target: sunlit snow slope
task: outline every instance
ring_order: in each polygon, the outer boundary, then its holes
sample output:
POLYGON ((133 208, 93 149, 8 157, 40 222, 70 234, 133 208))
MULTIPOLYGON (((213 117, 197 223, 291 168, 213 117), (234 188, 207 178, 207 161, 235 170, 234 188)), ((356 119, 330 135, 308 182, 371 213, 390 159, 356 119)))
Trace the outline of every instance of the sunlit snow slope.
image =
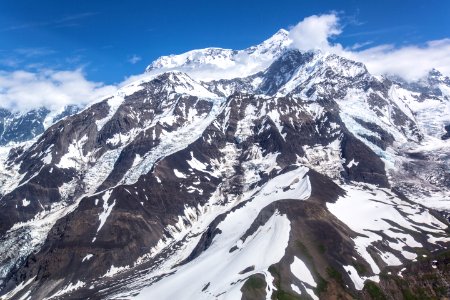
POLYGON ((407 294, 433 298, 449 297, 448 247, 450 242, 448 231, 450 204, 450 136, 449 103, 450 79, 434 70, 427 77, 415 83, 370 74, 364 65, 329 53, 291 49, 287 31, 281 30, 267 41, 244 50, 209 48, 159 58, 135 81, 77 113, 71 113, 31 139, 0 148, 0 296, 5 299, 334 299, 372 299, 374 293, 388 299, 403 299, 407 294))

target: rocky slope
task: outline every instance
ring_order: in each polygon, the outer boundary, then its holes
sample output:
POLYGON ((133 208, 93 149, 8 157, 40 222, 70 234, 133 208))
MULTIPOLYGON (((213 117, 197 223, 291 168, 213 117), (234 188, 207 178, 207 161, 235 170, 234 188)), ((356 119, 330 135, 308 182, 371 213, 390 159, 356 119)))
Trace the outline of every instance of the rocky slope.
POLYGON ((195 50, 179 56, 162 57, 150 65, 145 76, 108 97, 52 125, 34 141, 18 145, 3 156, 0 208, 0 289, 4 299, 121 299, 134 297, 144 299, 400 299, 406 295, 420 295, 431 298, 448 297, 448 214, 450 207, 449 140, 447 135, 450 80, 433 71, 427 80, 412 84, 370 74, 363 64, 318 51, 302 52, 290 48, 287 32, 282 30, 263 44, 240 51, 217 49, 195 50), (243 56, 254 65, 237 77, 235 67, 243 56))

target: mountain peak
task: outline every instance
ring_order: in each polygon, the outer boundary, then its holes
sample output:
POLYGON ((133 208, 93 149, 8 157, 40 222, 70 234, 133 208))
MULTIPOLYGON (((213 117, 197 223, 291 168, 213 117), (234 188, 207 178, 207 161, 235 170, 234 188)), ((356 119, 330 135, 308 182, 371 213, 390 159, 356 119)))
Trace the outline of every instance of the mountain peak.
POLYGON ((242 50, 235 50, 211 47, 202 49, 192 50, 181 54, 175 55, 161 56, 150 64, 146 69, 146 73, 161 73, 174 70, 185 72, 195 79, 206 81, 217 79, 229 79, 239 77, 244 77, 256 73, 265 69, 277 58, 288 49, 292 41, 288 38, 288 30, 281 29, 272 36, 258 45, 252 46, 242 50))
POLYGON ((440 71, 435 68, 432 68, 427 75, 426 79, 430 85, 434 85, 444 83, 442 84, 450 85, 450 78, 447 76, 443 75, 440 71))
POLYGON ((281 28, 273 35, 262 43, 262 44, 266 43, 270 41, 284 41, 289 40, 289 31, 285 30, 286 29, 281 28))
POLYGON ((429 71, 428 76, 442 76, 442 73, 438 70, 435 68, 433 68, 429 71))
POLYGON ((283 53, 289 47, 292 42, 289 37, 289 33, 286 29, 281 29, 272 36, 258 45, 250 47, 244 50, 249 53, 258 55, 277 54, 277 57, 283 53))

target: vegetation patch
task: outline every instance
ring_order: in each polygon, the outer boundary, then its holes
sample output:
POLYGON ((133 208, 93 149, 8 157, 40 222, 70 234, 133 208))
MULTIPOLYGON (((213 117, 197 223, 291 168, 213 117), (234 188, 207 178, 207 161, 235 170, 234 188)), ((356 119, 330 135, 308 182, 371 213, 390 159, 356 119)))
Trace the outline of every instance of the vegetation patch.
POLYGON ((385 300, 387 299, 385 295, 377 284, 372 281, 366 281, 366 282, 364 286, 364 290, 370 295, 371 299, 376 300, 385 300))
POLYGON ((363 264, 356 262, 353 263, 353 264, 359 275, 367 275, 367 268, 363 264))
POLYGON ((244 284, 243 288, 246 289, 259 289, 264 288, 266 287, 266 283, 262 276, 253 275, 249 277, 244 284))
POLYGON ((316 290, 316 294, 320 295, 322 293, 327 291, 328 286, 328 282, 320 276, 318 276, 317 286, 315 290, 316 290))
POLYGON ((272 299, 279 300, 298 300, 307 299, 299 295, 295 295, 282 290, 278 290, 273 293, 272 299))
POLYGON ((319 252, 322 254, 324 254, 326 251, 326 246, 322 244, 319 244, 318 247, 319 252))
POLYGON ((343 281, 342 274, 334 268, 330 266, 329 268, 328 266, 326 270, 329 277, 335 280, 341 284, 343 283, 343 281))
POLYGON ((246 300, 257 299, 265 299, 266 297, 266 286, 267 286, 264 275, 260 274, 254 274, 250 276, 249 276, 245 282, 241 289, 242 295, 242 299, 246 300))

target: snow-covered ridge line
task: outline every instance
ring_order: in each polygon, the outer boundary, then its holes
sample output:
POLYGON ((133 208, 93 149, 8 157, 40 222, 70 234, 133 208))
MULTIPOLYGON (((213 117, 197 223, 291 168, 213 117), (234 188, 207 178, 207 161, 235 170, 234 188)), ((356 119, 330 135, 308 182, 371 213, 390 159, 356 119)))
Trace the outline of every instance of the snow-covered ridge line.
MULTIPOLYGON (((327 203, 327 209, 359 235, 354 240, 356 250, 370 265, 373 273, 377 276, 381 271, 380 264, 375 261, 383 261, 387 266, 397 266, 408 260, 416 260, 417 256, 411 249, 418 248, 424 248, 424 243, 438 244, 450 242, 449 238, 445 231, 448 226, 437 219, 426 209, 420 206, 407 203, 401 200, 387 189, 380 189, 375 186, 366 184, 343 185, 347 195, 338 199, 335 203, 327 203), (425 234, 425 240, 420 242, 411 232, 425 234), (380 259, 376 260, 368 251, 369 247, 377 251, 380 259), (385 236, 390 237, 387 241, 385 236)), ((359 276, 356 270, 352 266, 347 266, 356 289, 361 290, 364 285, 365 278, 359 276)), ((379 281, 378 276, 369 279, 379 281)))
MULTIPOLYGON (((269 204, 282 199, 292 199, 305 200, 310 196, 311 190, 309 179, 306 173, 308 169, 304 167, 300 167, 292 171, 276 176, 260 188, 247 191, 239 203, 249 200, 245 205, 231 212, 232 208, 237 206, 237 202, 231 202, 229 206, 223 207, 219 210, 214 208, 216 201, 214 197, 210 200, 211 207, 206 210, 202 208, 203 214, 199 216, 191 230, 185 232, 178 240, 187 234, 192 238, 188 239, 189 243, 197 244, 199 233, 204 232, 217 213, 227 211, 229 212, 225 218, 218 226, 221 232, 209 248, 205 251, 194 261, 176 268, 175 273, 163 280, 154 283, 142 291, 138 299, 156 298, 163 299, 209 299, 224 293, 231 299, 239 299, 241 295, 240 289, 248 276, 259 273, 269 275, 268 267, 282 259, 289 240, 290 224, 288 219, 277 212, 261 227, 254 233, 244 240, 240 239, 251 225, 261 210, 269 204), (168 289, 169 286, 179 286, 189 278, 202 278, 205 273, 211 274, 210 281, 206 292, 204 288, 208 282, 196 281, 181 290, 168 289), (249 266, 254 266, 254 270, 249 273, 241 274, 240 272, 249 266), (228 251, 234 247, 238 247, 236 251, 228 251)), ((168 272, 173 273, 172 266, 190 254, 182 250, 194 249, 186 245, 149 276, 155 278, 168 272)), ((267 278, 270 285, 271 278, 267 278)))
POLYGON ((257 46, 253 46, 243 50, 237 50, 218 48, 208 48, 189 51, 185 53, 177 55, 162 56, 154 61, 146 68, 146 72, 152 74, 156 74, 168 71, 175 70, 186 72, 194 78, 207 81, 217 79, 230 79, 240 77, 245 77, 263 70, 286 50, 288 49, 292 42, 288 36, 288 31, 281 29, 277 33, 267 40, 257 46))
MULTIPOLYGON (((31 235, 26 245, 17 244, 16 248, 11 248, 19 259, 28 255, 39 248, 45 240, 49 231, 59 219, 76 209, 81 198, 93 195, 99 184, 109 175, 120 152, 127 144, 115 151, 109 151, 118 154, 111 157, 108 152, 96 161, 90 159, 91 152, 84 156, 81 149, 88 142, 86 134, 81 139, 75 140, 68 146, 68 153, 62 156, 59 163, 54 166, 61 169, 74 169, 80 173, 84 174, 84 178, 86 190, 82 197, 73 202, 65 201, 68 195, 65 190, 75 189, 75 184, 80 184, 76 180, 59 188, 61 195, 65 196, 62 202, 56 204, 48 211, 44 211, 28 222, 16 223, 8 232, 6 236, 10 236, 11 243, 25 234, 31 235), (99 172, 98 165, 101 170, 105 169, 105 163, 110 165, 108 172, 99 172)), ((205 128, 217 115, 224 100, 211 93, 184 74, 179 72, 169 72, 162 75, 168 75, 169 80, 177 80, 176 84, 172 85, 170 93, 189 95, 193 95, 213 102, 213 110, 208 114, 191 116, 194 120, 191 125, 182 130, 166 133, 165 142, 153 151, 150 162, 146 155, 140 164, 127 173, 124 180, 131 185, 141 175, 146 173, 155 161, 172 153, 180 150, 194 141, 203 131, 198 128, 205 128), (170 139, 173 134, 175 140, 170 139)), ((100 121, 97 125, 99 131, 115 113, 127 96, 131 95, 143 89, 143 84, 158 77, 158 75, 153 75, 127 86, 120 90, 111 98, 107 102, 110 107, 108 116, 100 121)), ((101 229, 114 205, 107 206, 104 198, 104 213, 100 216, 101 222, 97 231, 101 229)), ((11 170, 5 170, 10 178, 22 178, 26 173, 19 175, 19 165, 11 170)), ((21 180, 8 180, 13 186, 3 185, 4 192, 13 191, 21 180)), ((14 265, 4 265, 0 273, 6 275, 14 265)), ((26 143, 27 149, 37 142, 37 137, 32 141, 26 143)), ((50 152, 50 159, 44 158, 44 165, 51 164, 52 160, 50 152)), ((8 148, 2 152, 1 158, 6 160, 8 148)), ((131 142, 138 132, 134 132, 127 141, 131 142)), ((78 113, 83 114, 89 107, 78 113)), ((29 204, 28 200, 22 200, 23 203, 29 204)), ((34 175, 38 177, 42 169, 34 175)), ((155 123, 162 119, 156 118, 155 123)), ((8 255, 9 251, 3 254, 8 255)))

